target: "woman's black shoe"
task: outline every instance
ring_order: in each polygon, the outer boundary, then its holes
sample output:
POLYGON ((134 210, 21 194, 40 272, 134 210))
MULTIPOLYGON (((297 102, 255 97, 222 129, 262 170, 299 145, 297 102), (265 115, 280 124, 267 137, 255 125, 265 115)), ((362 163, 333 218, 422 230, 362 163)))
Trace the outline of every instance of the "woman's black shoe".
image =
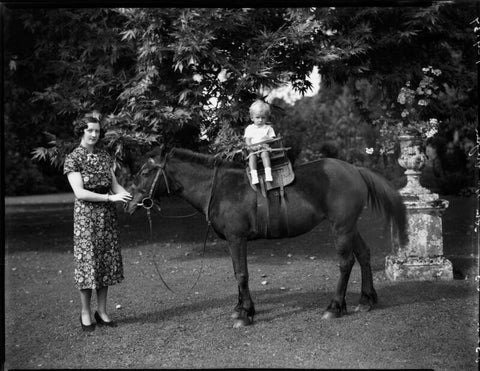
POLYGON ((99 326, 116 327, 117 327, 117 323, 114 321, 110 321, 108 322, 103 320, 97 311, 96 311, 94 315, 94 317, 96 321, 99 326))
POLYGON ((95 324, 93 323, 90 325, 84 325, 82 321, 82 317, 80 315, 80 320, 81 326, 83 331, 90 332, 94 331, 95 329, 95 324))

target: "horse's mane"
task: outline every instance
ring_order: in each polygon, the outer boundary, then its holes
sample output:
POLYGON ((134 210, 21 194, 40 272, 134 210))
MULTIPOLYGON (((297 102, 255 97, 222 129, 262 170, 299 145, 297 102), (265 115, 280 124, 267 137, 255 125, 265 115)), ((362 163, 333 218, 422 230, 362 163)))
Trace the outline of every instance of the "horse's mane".
POLYGON ((168 156, 178 158, 182 160, 200 164, 205 166, 209 168, 214 168, 215 166, 219 166, 233 168, 244 169, 246 165, 238 162, 224 160, 214 155, 199 153, 187 149, 181 148, 173 148, 170 152, 168 156))

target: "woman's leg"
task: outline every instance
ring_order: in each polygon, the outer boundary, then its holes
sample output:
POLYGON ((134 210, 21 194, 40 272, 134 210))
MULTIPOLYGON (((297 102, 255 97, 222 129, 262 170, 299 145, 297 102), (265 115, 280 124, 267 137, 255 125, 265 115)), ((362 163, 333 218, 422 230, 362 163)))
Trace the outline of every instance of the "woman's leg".
POLYGON ((92 289, 81 289, 80 291, 81 305, 81 315, 82 323, 86 326, 88 326, 92 324, 91 317, 91 308, 90 310, 91 299, 92 289))
POLYGON ((110 322, 110 319, 107 313, 106 308, 108 290, 108 286, 104 286, 97 289, 97 310, 102 319, 106 322, 110 322))

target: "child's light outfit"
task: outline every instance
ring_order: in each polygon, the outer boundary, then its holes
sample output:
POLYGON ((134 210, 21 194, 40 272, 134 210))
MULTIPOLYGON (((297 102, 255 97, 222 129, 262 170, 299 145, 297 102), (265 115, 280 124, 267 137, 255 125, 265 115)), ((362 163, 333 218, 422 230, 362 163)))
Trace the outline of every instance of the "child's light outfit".
MULTIPOLYGON (((250 124, 245 128, 244 138, 251 138, 251 145, 261 142, 267 139, 275 138, 275 133, 273 129, 270 125, 266 125, 258 126, 254 124, 250 124)), ((251 172, 252 184, 258 184, 259 182, 257 170, 251 168, 251 172)), ((270 167, 265 167, 265 181, 273 181, 272 175, 270 167)), ((262 149, 268 150, 270 147, 266 144, 261 144, 262 149)))
POLYGON ((266 138, 270 138, 271 139, 275 137, 275 133, 272 127, 273 126, 268 125, 258 126, 254 124, 251 124, 246 127, 244 137, 247 138, 251 138, 251 143, 254 144, 258 143, 262 141, 266 138))

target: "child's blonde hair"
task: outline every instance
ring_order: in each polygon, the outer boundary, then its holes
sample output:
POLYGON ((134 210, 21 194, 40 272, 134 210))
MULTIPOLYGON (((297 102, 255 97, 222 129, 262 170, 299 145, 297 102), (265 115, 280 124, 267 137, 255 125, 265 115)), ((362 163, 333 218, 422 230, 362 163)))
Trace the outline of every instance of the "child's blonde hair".
POLYGON ((249 111, 251 117, 252 117, 254 113, 263 112, 267 114, 268 115, 270 115, 271 111, 270 106, 269 104, 261 100, 257 100, 250 106, 249 111))

